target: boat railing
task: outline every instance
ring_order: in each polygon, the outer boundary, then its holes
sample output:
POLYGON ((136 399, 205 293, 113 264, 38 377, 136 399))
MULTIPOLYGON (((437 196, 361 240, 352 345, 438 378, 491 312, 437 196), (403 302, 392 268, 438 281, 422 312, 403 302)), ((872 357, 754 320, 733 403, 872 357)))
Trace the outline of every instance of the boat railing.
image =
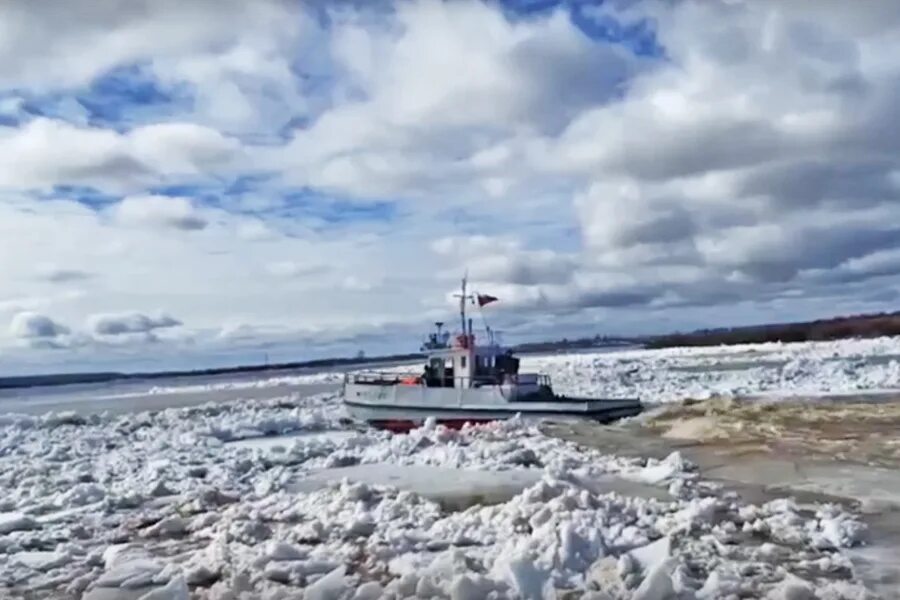
MULTIPOLYGON (((462 376, 446 377, 441 380, 445 385, 437 387, 480 387, 494 385, 537 385, 538 387, 550 389, 552 387, 550 376, 545 374, 512 374, 500 378, 494 375, 468 377, 462 376), (467 385, 456 386, 456 382, 462 382, 467 385)), ((365 371, 345 374, 345 383, 373 385, 418 385, 425 386, 426 382, 422 373, 418 372, 365 371)))
POLYGON ((375 385, 394 385, 414 379, 421 379, 421 373, 403 372, 377 371, 364 371, 366 372, 348 373, 344 376, 347 383, 353 383, 375 385))

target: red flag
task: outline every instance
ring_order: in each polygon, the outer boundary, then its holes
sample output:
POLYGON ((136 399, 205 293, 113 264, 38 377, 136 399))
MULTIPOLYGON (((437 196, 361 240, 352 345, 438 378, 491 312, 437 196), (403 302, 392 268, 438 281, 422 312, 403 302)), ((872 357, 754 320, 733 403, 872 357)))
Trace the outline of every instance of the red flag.
POLYGON ((478 294, 476 295, 478 306, 481 307, 493 302, 498 301, 498 298, 490 295, 482 294, 478 294))

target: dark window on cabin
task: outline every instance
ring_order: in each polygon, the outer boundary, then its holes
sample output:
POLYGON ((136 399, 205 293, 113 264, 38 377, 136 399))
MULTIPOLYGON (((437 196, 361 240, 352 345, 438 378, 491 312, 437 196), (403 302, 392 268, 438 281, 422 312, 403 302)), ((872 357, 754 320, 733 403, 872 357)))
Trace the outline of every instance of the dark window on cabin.
POLYGON ((466 357, 464 356, 462 356, 460 362, 460 367, 464 369, 465 367, 466 369, 466 357))

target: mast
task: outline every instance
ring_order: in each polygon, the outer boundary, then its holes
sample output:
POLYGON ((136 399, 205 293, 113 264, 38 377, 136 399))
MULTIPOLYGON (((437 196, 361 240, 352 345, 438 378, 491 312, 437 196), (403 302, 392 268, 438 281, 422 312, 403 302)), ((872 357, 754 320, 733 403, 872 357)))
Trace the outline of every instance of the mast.
POLYGON ((463 336, 467 334, 466 320, 465 309, 466 298, 467 276, 465 276, 462 280, 460 300, 460 307, 461 329, 463 336))

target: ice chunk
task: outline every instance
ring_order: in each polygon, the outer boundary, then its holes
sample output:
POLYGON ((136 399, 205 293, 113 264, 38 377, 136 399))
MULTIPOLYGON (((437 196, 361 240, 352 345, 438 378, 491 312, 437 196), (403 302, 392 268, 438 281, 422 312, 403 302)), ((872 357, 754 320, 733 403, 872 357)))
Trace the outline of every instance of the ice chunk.
POLYGON ((666 559, 652 568, 647 574, 641 584, 635 591, 631 600, 669 600, 676 597, 674 588, 670 572, 674 565, 674 559, 666 559))
MULTIPOLYGON (((450 600, 481 600, 487 597, 491 590, 491 586, 482 578, 474 578, 468 575, 462 574, 456 576, 451 583, 449 591, 450 595, 450 600)), ((540 598, 543 596, 529 596, 522 592, 522 598, 540 598)))
POLYGON ((192 586, 208 586, 219 579, 220 573, 218 568, 202 563, 196 563, 186 567, 184 576, 186 583, 192 586))
MULTIPOLYGON (((611 556, 607 556, 596 561, 590 568, 585 576, 586 582, 610 593, 618 597, 624 597, 628 589, 623 578, 631 572, 630 564, 626 566, 629 568, 622 568, 616 558, 611 556)), ((621 557, 629 560, 627 554, 621 557)))
POLYGON ((347 525, 346 534, 350 537, 368 537, 376 530, 377 524, 373 519, 371 515, 367 513, 364 513, 359 515, 347 525))
POLYGON ((303 598, 306 600, 339 600, 351 588, 348 579, 345 574, 345 567, 341 565, 328 573, 306 588, 303 598))
POLYGON ((808 582, 792 575, 788 575, 788 577, 781 582, 767 594, 767 600, 815 600, 816 597, 808 582))
POLYGON ((378 582, 370 581, 359 586, 356 590, 351 600, 378 600, 383 597, 384 591, 382 587, 378 582))
POLYGON ((56 500, 57 506, 70 507, 79 507, 95 503, 103 500, 106 496, 106 490, 97 484, 83 483, 74 486, 59 496, 56 500))
POLYGON ((30 552, 22 552, 14 554, 9 558, 11 563, 18 563, 38 571, 48 571, 65 565, 71 562, 71 557, 67 554, 63 552, 55 552, 34 551, 30 552))
POLYGON ((549 572, 538 567, 535 563, 534 559, 527 556, 517 556, 505 562, 505 577, 523 600, 542 600, 552 597, 553 593, 549 572))
POLYGON ((171 579, 165 586, 151 591, 139 597, 139 600, 190 600, 190 593, 184 579, 180 576, 171 579))
POLYGON ((18 531, 25 531, 35 529, 39 527, 39 523, 31 517, 18 512, 11 512, 9 513, 0 513, 0 535, 3 535, 18 531))
POLYGON ((95 587, 121 587, 133 589, 147 586, 153 583, 155 577, 165 569, 163 564, 148 558, 134 558, 128 560, 118 561, 95 581, 95 587))
POLYGON ((271 581, 283 584, 290 584, 292 572, 291 563, 289 563, 278 561, 272 561, 265 565, 263 573, 265 578, 271 581))
POLYGON ((740 584, 739 576, 728 573, 724 574, 719 570, 713 570, 708 576, 704 582, 702 587, 696 592, 696 597, 702 600, 716 600, 739 592, 740 584))
POLYGON ((187 523, 181 516, 170 516, 160 521, 154 525, 146 529, 144 535, 147 537, 170 537, 183 535, 187 530, 187 523))
POLYGON ((634 549, 629 552, 628 556, 632 557, 641 569, 646 572, 650 571, 670 557, 671 553, 671 541, 669 537, 664 537, 650 544, 634 549))
POLYGON ((43 416, 42 423, 45 427, 52 428, 64 425, 71 425, 80 426, 86 424, 87 420, 82 416, 73 411, 50 412, 43 416))
POLYGON ((677 475, 687 470, 687 464, 680 453, 675 451, 658 463, 644 468, 633 475, 636 480, 652 484, 658 484, 671 479, 677 475))
POLYGON ((281 541, 272 541, 266 544, 262 558, 265 562, 272 561, 294 561, 306 559, 309 555, 308 550, 296 545, 281 541))
POLYGON ((823 508, 818 514, 819 519, 818 531, 812 535, 812 544, 819 548, 841 548, 850 547, 860 542, 864 537, 867 529, 865 524, 842 511, 839 507, 831 505, 823 508))

